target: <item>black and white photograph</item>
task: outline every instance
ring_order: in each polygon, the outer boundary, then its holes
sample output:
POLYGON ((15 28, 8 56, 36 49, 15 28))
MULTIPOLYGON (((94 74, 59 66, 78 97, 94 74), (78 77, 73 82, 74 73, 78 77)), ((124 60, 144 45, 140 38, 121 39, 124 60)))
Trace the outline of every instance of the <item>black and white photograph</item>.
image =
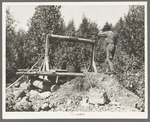
POLYGON ((39 119, 64 118, 148 118, 148 106, 147 53, 147 2, 42 2, 14 2, 3 2, 2 5, 2 46, 2 73, 3 77, 2 82, 2 102, 3 119, 39 119))

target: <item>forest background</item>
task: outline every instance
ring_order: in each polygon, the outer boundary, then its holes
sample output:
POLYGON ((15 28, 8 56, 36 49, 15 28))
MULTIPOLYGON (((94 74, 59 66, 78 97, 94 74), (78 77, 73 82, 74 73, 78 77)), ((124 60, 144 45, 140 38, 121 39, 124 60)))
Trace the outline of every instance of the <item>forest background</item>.
MULTIPOLYGON (((14 19, 13 15, 9 9, 6 9, 6 84, 13 83, 18 77, 15 72, 19 69, 31 68, 34 63, 44 54, 45 40, 46 35, 49 33, 60 35, 71 36, 89 39, 96 40, 95 55, 95 61, 98 68, 98 72, 103 72, 106 66, 105 62, 106 54, 105 47, 104 38, 99 38, 98 35, 99 31, 98 24, 92 21, 83 14, 81 25, 76 29, 75 24, 73 18, 65 27, 65 22, 61 14, 61 6, 49 5, 40 5, 35 8, 35 12, 32 17, 28 22, 28 31, 21 29, 17 31, 15 28, 18 21, 14 19)), ((111 29, 115 34, 116 49, 113 61, 116 69, 118 81, 126 88, 134 93, 144 100, 145 98, 145 7, 141 5, 129 6, 128 14, 120 18, 114 26, 109 22, 104 23, 110 25, 111 29)), ((50 66, 54 68, 65 68, 67 63, 68 64, 76 66, 81 66, 89 64, 91 58, 92 50, 91 45, 82 43, 78 43, 66 42, 65 41, 61 42, 57 40, 52 40, 50 43, 49 55, 50 59, 50 66)))

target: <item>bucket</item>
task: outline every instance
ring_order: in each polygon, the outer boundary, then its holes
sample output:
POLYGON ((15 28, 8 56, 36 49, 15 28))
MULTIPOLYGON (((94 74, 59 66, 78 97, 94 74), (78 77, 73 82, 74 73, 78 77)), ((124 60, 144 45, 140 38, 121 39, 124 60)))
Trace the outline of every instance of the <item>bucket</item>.
MULTIPOLYGON (((67 68, 67 72, 74 73, 76 72, 74 71, 76 71, 74 66, 68 65, 67 68)), ((67 76, 67 81, 69 81, 73 79, 75 77, 73 76, 67 76)))
POLYGON ((67 72, 75 72, 76 71, 74 66, 67 66, 67 72))
POLYGON ((80 71, 81 73, 81 67, 79 66, 77 67, 75 67, 75 72, 79 73, 80 71))

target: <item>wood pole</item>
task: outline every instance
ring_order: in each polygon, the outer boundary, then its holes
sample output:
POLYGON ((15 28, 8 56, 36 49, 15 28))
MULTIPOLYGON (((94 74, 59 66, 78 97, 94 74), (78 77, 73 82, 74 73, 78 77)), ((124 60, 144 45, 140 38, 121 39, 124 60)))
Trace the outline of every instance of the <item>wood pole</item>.
MULTIPOLYGON (((49 54, 48 56, 49 48, 49 35, 46 36, 45 49, 45 58, 43 67, 43 71, 49 71, 49 54)), ((46 79, 48 79, 48 76, 43 77, 46 79)))
MULTIPOLYGON (((20 79, 24 77, 24 75, 22 75, 22 76, 9 86, 5 89, 7 90, 8 89, 17 83, 20 79)), ((32 70, 37 63, 44 57, 44 54, 41 58, 40 56, 40 59, 32 66, 30 70, 28 70, 28 72, 32 70)))
MULTIPOLYGON (((63 69, 56 69, 56 72, 67 72, 67 70, 63 69)), ((18 72, 26 72, 30 69, 18 69, 18 72)), ((34 69, 30 70, 30 72, 38 72, 40 70, 38 69, 34 69)), ((41 69, 40 71, 42 71, 41 69)), ((51 71, 51 70, 50 69, 50 71, 51 71)))
POLYGON ((93 63, 94 72, 97 73, 97 70, 96 65, 94 60, 93 63))
POLYGON ((68 72, 64 73, 65 72, 58 73, 60 72, 53 72, 55 73, 51 72, 16 72, 17 75, 22 75, 35 76, 33 75, 38 76, 40 75, 45 76, 83 76, 81 77, 85 76, 85 73, 72 73, 68 72))
POLYGON ((49 48, 49 36, 48 34, 46 38, 45 51, 45 61, 46 71, 49 71, 49 54, 48 56, 49 48))
POLYGON ((56 85, 58 82, 59 76, 57 76, 56 79, 56 85))
POLYGON ((57 39, 63 41, 63 40, 66 41, 72 41, 77 42, 90 43, 92 44, 95 43, 95 40, 86 39, 80 38, 69 36, 64 36, 56 35, 50 34, 52 35, 48 34, 52 37, 51 38, 57 39))
POLYGON ((94 55, 95 51, 94 50, 95 45, 93 43, 92 46, 92 52, 91 65, 91 71, 93 71, 93 67, 94 55))

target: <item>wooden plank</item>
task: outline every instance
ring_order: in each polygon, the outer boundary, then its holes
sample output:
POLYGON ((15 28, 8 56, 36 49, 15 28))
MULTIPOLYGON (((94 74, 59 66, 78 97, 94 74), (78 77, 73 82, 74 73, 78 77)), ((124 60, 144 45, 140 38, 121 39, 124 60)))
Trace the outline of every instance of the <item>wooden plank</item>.
POLYGON ((56 72, 67 72, 67 70, 57 69, 56 72))
POLYGON ((31 76, 35 75, 40 76, 38 75, 49 76, 79 76, 84 77, 85 75, 85 73, 68 73, 70 72, 63 73, 65 72, 61 73, 57 72, 56 73, 50 72, 16 72, 17 75, 27 75, 31 76))
MULTIPOLYGON (((18 69, 18 72, 26 72, 30 69, 18 69)), ((67 72, 67 70, 63 69, 64 70, 60 69, 57 69, 56 72, 67 72)), ((34 69, 30 70, 30 72, 38 72, 40 70, 38 69, 34 69)), ((49 71, 51 71, 50 69, 49 71)))
POLYGON ((73 41, 77 42, 90 43, 92 44, 95 43, 95 40, 86 39, 80 38, 69 36, 63 36, 57 35, 49 34, 50 37, 56 39, 63 41, 73 41))
MULTIPOLYGON (((30 69, 18 69, 19 72, 25 72, 29 70, 30 69)), ((39 70, 37 69, 33 69, 29 71, 31 71, 31 72, 35 71, 35 72, 39 70)))

